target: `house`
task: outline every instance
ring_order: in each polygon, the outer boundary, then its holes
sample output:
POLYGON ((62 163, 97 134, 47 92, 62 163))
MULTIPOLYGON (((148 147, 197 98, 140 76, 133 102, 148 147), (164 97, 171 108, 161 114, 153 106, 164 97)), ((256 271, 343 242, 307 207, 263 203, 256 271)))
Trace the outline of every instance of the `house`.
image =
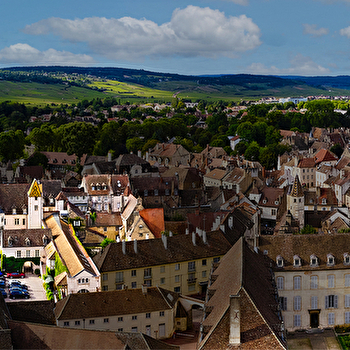
POLYGON ((250 173, 247 173, 244 169, 236 167, 226 175, 225 176, 222 180, 222 184, 223 188, 231 189, 235 190, 236 194, 240 192, 245 193, 251 185, 252 183, 252 178, 250 173))
POLYGON ((213 349, 229 349, 233 348, 246 349, 288 349, 284 332, 282 314, 279 310, 277 294, 274 287, 273 276, 263 256, 250 250, 244 239, 240 238, 213 269, 210 276, 210 284, 207 291, 205 306, 205 313, 200 329, 200 334, 197 347, 198 350, 213 349))
POLYGON ((118 158, 115 161, 115 166, 117 174, 127 174, 131 177, 138 176, 142 176, 149 173, 153 172, 153 169, 148 161, 144 160, 141 156, 141 151, 139 155, 133 154, 120 154, 118 158))
POLYGON ((140 332, 158 339, 170 338, 176 329, 175 318, 178 311, 182 307, 179 300, 179 294, 157 287, 144 287, 136 289, 128 289, 104 292, 70 294, 56 304, 55 311, 56 323, 58 327, 85 329, 104 330, 123 332, 140 332))
POLYGON ((189 161, 190 154, 183 146, 171 143, 167 144, 163 143, 158 143, 154 148, 149 150, 148 154, 148 158, 146 158, 151 164, 155 164, 155 163, 159 166, 165 166, 167 167, 183 165, 187 165, 189 161))
POLYGON ((51 230, 52 234, 52 242, 45 247, 46 255, 46 265, 52 270, 55 266, 55 261, 60 260, 67 270, 55 277, 55 281, 56 285, 63 295, 67 295, 72 293, 85 292, 92 292, 98 290, 100 286, 100 274, 92 259, 88 255, 83 247, 74 235, 73 227, 59 218, 58 214, 52 214, 44 220, 45 227, 51 230))
POLYGON ((130 184, 128 175, 112 175, 87 175, 83 177, 81 186, 88 195, 88 206, 90 211, 105 212, 119 212, 124 210, 129 192, 130 184))
POLYGON ((101 291, 108 291, 126 288, 139 288, 145 283, 148 287, 157 285, 163 288, 186 295, 202 293, 206 290, 211 263, 218 261, 231 248, 230 244, 221 232, 209 232, 200 237, 196 234, 178 235, 152 239, 129 242, 111 243, 101 252, 94 256, 94 261, 101 274, 101 291))
POLYGON ((227 170, 215 168, 207 173, 208 174, 203 175, 203 180, 204 186, 209 187, 222 187, 223 185, 223 181, 227 174, 227 170))
POLYGON ((350 236, 346 234, 335 233, 329 234, 287 235, 280 235, 260 237, 260 251, 270 259, 275 276, 285 326, 287 331, 294 331, 299 329, 320 328, 332 327, 337 325, 350 323, 350 257, 348 249, 350 241, 350 236))
POLYGON ((335 166, 338 161, 338 158, 329 151, 326 149, 320 149, 314 156, 314 158, 317 166, 320 165, 325 164, 329 164, 335 166))

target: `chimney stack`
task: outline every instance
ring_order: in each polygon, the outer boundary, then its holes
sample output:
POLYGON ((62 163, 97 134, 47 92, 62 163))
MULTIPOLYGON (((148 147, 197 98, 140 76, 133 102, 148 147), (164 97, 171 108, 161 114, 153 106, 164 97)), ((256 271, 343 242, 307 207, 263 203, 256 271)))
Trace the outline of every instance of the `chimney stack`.
POLYGON ((134 251, 136 255, 137 253, 137 239, 134 239, 134 251))
POLYGON ((167 236, 164 234, 163 233, 161 237, 162 237, 163 244, 165 249, 167 249, 167 236))
POLYGON ((203 231, 202 237, 203 239, 203 243, 206 244, 207 244, 207 236, 206 231, 203 231))
POLYGON ((124 239, 122 242, 122 251, 125 256, 126 253, 126 243, 124 239))
POLYGON ((196 245, 196 233, 194 232, 192 232, 192 242, 195 247, 196 245))
POLYGON ((145 297, 147 294, 147 285, 143 284, 142 285, 142 292, 145 297))
POLYGON ((231 345, 240 345, 240 296, 238 295, 231 295, 230 298, 230 323, 229 344, 231 345))

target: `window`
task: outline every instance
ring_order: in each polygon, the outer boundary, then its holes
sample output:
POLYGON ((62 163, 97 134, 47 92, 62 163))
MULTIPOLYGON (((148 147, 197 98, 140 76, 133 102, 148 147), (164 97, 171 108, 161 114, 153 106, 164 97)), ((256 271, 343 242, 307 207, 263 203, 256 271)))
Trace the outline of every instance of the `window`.
POLYGON ((148 286, 146 287, 151 287, 152 285, 152 280, 150 279, 146 279, 148 280, 144 280, 144 285, 148 286))
POLYGON ((16 257, 19 258, 21 258, 21 251, 17 251, 16 253, 16 257))
POLYGON ((206 278, 207 276, 207 271, 202 271, 202 278, 206 278))
POLYGON ((123 328, 118 328, 118 332, 123 332, 123 328))
POLYGON ((310 279, 310 289, 317 289, 318 287, 318 276, 311 276, 310 279))
POLYGON ((190 292, 194 292, 195 290, 196 284, 189 284, 188 287, 188 291, 190 292))
POLYGON ((311 309, 318 309, 318 297, 316 296, 312 296, 311 299, 311 309))
POLYGON ((280 308, 282 311, 286 311, 287 309, 287 298, 285 297, 279 297, 279 304, 280 308))
POLYGON ((131 288, 135 289, 136 287, 137 289, 137 283, 136 282, 132 282, 131 284, 131 288))
POLYGON ((278 257, 277 255, 276 262, 277 267, 283 267, 284 265, 283 258, 279 255, 278 257))
POLYGON ((40 251, 39 250, 35 250, 35 257, 40 257, 40 251))
POLYGON ((301 260, 299 256, 295 255, 293 258, 293 263, 294 267, 300 267, 301 265, 301 260))
POLYGON ((137 333, 138 331, 137 327, 132 327, 131 331, 137 333))
POLYGON ((180 264, 176 263, 178 264, 175 264, 175 270, 180 270, 180 264))
POLYGON ((220 261, 220 257, 215 257, 213 260, 214 263, 218 263, 220 261))
POLYGON ((333 308, 338 308, 338 299, 337 295, 329 295, 325 296, 325 307, 326 309, 333 308))
POLYGON ((279 290, 283 290, 284 288, 284 277, 277 277, 277 289, 279 290))
POLYGON ((335 321, 335 315, 332 311, 331 313, 328 313, 328 325, 334 325, 335 321))
POLYGON ((207 266, 207 261, 208 260, 204 259, 202 261, 202 266, 207 266))
POLYGON ((108 274, 102 274, 102 280, 104 281, 108 281, 108 274))
POLYGON ((144 278, 151 278, 152 276, 152 270, 151 268, 147 268, 145 269, 144 270, 144 278))
POLYGON ((15 218, 15 219, 14 222, 15 220, 15 225, 19 225, 19 218, 15 218))
POLYGON ((345 299, 344 304, 345 308, 349 308, 350 306, 350 294, 346 294, 345 297, 345 299))
POLYGON ((175 283, 181 282, 180 281, 180 275, 175 275, 175 283))
POLYGON ((34 205, 34 211, 38 211, 38 205, 34 205))
POLYGON ((160 269, 160 273, 164 273, 165 271, 165 266, 161 266, 160 269))
POLYGON ((318 259, 313 253, 310 257, 310 266, 315 267, 319 266, 318 265, 318 259))
POLYGON ((116 272, 116 281, 114 282, 118 283, 122 283, 124 280, 123 275, 123 271, 119 272, 116 272))
POLYGON ((136 270, 131 270, 131 275, 132 277, 136 277, 136 270))
POLYGON ((179 293, 181 292, 181 288, 179 287, 175 287, 174 290, 174 292, 179 293))
POLYGON ((30 255, 30 250, 26 250, 26 258, 30 258, 31 254, 30 255))
POLYGON ((195 271, 195 261, 190 261, 192 262, 188 262, 188 271, 195 271))
POLYGON ((151 317, 151 313, 146 313, 146 319, 152 318, 151 317))
POLYGON ((349 324, 350 322, 350 312, 345 312, 345 321, 344 319, 345 323, 345 324, 349 324))
POLYGON ((132 320, 137 320, 137 315, 132 315, 132 320))
POLYGON ((165 313, 164 311, 160 311, 159 314, 160 317, 164 317, 165 313))
POLYGON ((335 279, 334 277, 336 276, 332 275, 328 275, 327 278, 327 284, 328 288, 334 288, 335 284, 335 279))
POLYGON ((195 273, 189 273, 188 276, 188 283, 195 283, 196 281, 195 273))
POLYGON ((69 327, 69 321, 64 321, 64 326, 69 327))
POLYGON ((104 323, 109 323, 109 318, 104 318, 104 323))
POLYGON ((301 315, 297 314, 298 315, 294 315, 294 327, 301 327, 301 315))
POLYGON ((123 317, 118 317, 118 322, 123 322, 123 317))
POLYGON ((328 254, 327 257, 327 266, 333 266, 335 263, 335 259, 333 255, 332 254, 328 254))
POLYGON ((344 253, 343 257, 344 255, 344 265, 349 265, 350 263, 350 255, 348 253, 344 253))
POLYGON ((103 287, 102 285, 102 291, 108 291, 108 285, 104 285, 103 287))
POLYGON ((75 321, 75 326, 80 326, 80 321, 75 321))
POLYGON ((163 276, 160 280, 160 284, 165 284, 165 279, 163 276))
POLYGON ((95 320, 94 319, 90 319, 92 320, 89 320, 89 324, 95 324, 95 320))
POLYGON ((154 189, 154 196, 158 196, 158 189, 154 189))
POLYGON ((294 290, 298 290, 301 289, 301 276, 294 276, 293 281, 293 286, 294 290))
POLYGON ((345 282, 345 287, 350 287, 350 274, 345 274, 344 278, 345 282))
POLYGON ((26 221, 23 217, 22 221, 22 225, 25 226, 26 221))
POLYGON ((295 311, 300 311, 301 309, 301 297, 299 296, 295 296, 293 302, 293 307, 295 311))
POLYGON ((276 209, 271 209, 271 215, 274 216, 277 214, 276 209))

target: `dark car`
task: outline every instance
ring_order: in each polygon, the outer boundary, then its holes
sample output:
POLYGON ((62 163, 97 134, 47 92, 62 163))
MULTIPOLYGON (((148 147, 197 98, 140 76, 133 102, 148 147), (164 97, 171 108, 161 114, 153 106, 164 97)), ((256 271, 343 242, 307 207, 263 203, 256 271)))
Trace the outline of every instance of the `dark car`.
POLYGON ((7 294, 5 290, 2 288, 0 288, 0 292, 3 296, 3 298, 7 298, 7 294))
POLYGON ((8 274, 7 272, 7 277, 10 278, 25 278, 25 274, 24 273, 16 272, 9 272, 8 274))
POLYGON ((9 288, 16 287, 18 287, 25 290, 29 290, 28 289, 27 285, 23 284, 19 283, 21 282, 15 281, 11 281, 9 285, 9 288))
POLYGON ((6 285, 5 281, 0 279, 0 288, 5 288, 5 283, 6 285))
POLYGON ((30 296, 28 292, 20 289, 18 288, 12 288, 14 289, 10 289, 10 292, 9 296, 11 299, 15 299, 20 298, 28 299, 30 296))

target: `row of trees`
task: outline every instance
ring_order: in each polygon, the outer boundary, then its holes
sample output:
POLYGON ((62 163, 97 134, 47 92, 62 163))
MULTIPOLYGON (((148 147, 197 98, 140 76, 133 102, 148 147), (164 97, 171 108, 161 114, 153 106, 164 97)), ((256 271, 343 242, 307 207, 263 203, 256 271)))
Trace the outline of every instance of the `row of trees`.
MULTIPOLYGON (((286 113, 281 112, 283 107, 295 108, 294 104, 274 105, 253 105, 247 108, 247 113, 241 112, 238 116, 228 118, 227 114, 223 111, 225 106, 219 101, 210 106, 215 111, 205 119, 206 128, 195 126, 199 119, 191 110, 174 108, 177 112, 170 118, 165 117, 165 112, 157 113, 152 110, 146 111, 135 107, 130 113, 126 110, 119 112, 120 121, 107 122, 103 115, 98 126, 82 122, 70 122, 63 110, 68 109, 72 112, 92 106, 97 109, 113 105, 116 101, 110 98, 104 100, 96 99, 89 101, 80 101, 77 106, 59 106, 60 116, 52 119, 50 123, 27 124, 33 128, 27 137, 21 128, 15 128, 18 123, 22 125, 27 123, 28 115, 39 111, 33 107, 28 107, 20 104, 0 103, 0 124, 6 127, 6 131, 0 132, 0 160, 5 161, 18 159, 24 156, 24 146, 33 144, 37 151, 56 151, 76 154, 79 159, 83 154, 106 155, 110 150, 115 157, 122 153, 142 151, 144 153, 158 142, 166 142, 172 138, 175 143, 183 145, 190 152, 199 152, 205 148, 207 144, 224 148, 226 152, 244 155, 246 159, 260 161, 262 165, 269 169, 276 167, 277 155, 288 151, 288 147, 280 144, 281 138, 279 129, 286 129, 304 131, 310 131, 312 125, 323 127, 337 127, 340 123, 344 126, 350 125, 349 116, 334 112, 334 104, 330 101, 315 101, 309 102, 302 106, 307 108, 307 112, 303 114, 291 110, 286 113), (242 140, 233 153, 230 147, 228 136, 233 136, 239 134, 242 140), (158 116, 158 120, 145 118, 148 112, 158 116), (132 112, 134 117, 130 117, 132 112)), ((202 107, 209 108, 207 103, 202 102, 202 107)))

